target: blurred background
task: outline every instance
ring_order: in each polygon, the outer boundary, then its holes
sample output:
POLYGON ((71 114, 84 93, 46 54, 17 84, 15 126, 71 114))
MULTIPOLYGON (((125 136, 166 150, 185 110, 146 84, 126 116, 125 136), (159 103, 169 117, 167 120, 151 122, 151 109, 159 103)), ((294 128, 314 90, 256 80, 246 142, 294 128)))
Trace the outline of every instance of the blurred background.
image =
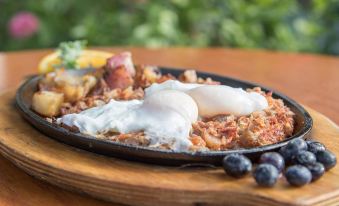
POLYGON ((55 0, 0 0, 0 51, 6 51, 56 47, 62 41, 80 39, 87 39, 90 46, 114 46, 129 45, 147 47, 187 46, 194 47, 225 47, 248 48, 261 48, 286 51, 319 53, 335 55, 339 55, 339 0, 200 0, 132 0, 128 1, 118 0, 69 0, 65 1, 55 0))

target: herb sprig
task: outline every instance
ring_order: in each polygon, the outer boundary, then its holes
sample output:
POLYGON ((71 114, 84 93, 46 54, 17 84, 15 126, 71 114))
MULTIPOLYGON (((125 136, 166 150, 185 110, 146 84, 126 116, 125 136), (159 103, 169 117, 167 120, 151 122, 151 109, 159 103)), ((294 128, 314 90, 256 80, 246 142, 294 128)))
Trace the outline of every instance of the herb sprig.
POLYGON ((78 57, 82 54, 83 49, 85 49, 87 45, 87 41, 85 40, 77 40, 75 41, 61 42, 58 47, 57 52, 59 53, 59 57, 61 60, 61 65, 57 65, 58 68, 62 67, 66 69, 75 69, 79 68, 79 64, 78 66, 77 61, 78 57))

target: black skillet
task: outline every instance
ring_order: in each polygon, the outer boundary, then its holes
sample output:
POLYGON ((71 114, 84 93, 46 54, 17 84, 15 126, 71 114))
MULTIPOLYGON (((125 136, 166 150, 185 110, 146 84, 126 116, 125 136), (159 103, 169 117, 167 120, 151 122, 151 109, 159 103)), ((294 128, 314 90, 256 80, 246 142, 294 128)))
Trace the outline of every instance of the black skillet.
MULTIPOLYGON (((256 159, 260 154, 264 152, 276 150, 285 145, 291 140, 297 138, 306 138, 310 132, 313 124, 312 119, 308 112, 300 105, 293 100, 284 95, 277 92, 273 91, 273 97, 282 99, 287 106, 295 113, 295 128, 293 136, 281 142, 274 144, 247 149, 238 149, 223 151, 187 152, 176 152, 168 150, 130 145, 95 138, 84 134, 71 132, 63 128, 49 122, 35 113, 31 109, 31 102, 33 93, 37 90, 37 84, 41 76, 35 76, 26 81, 17 91, 16 98, 16 102, 18 110, 23 117, 31 124, 40 131, 50 137, 69 145, 99 154, 131 160, 139 161, 156 164, 176 165, 193 164, 208 164, 219 165, 224 156, 231 153, 241 153, 252 159, 256 159)), ((214 80, 218 81, 222 84, 234 87, 248 88, 252 88, 256 86, 260 86, 265 91, 272 91, 272 90, 256 84, 228 77, 212 74, 202 72, 198 72, 198 76, 203 78, 210 77, 214 80)), ((177 77, 184 70, 160 67, 163 74, 169 73, 177 77)), ((80 72, 82 70, 75 70, 80 72)))

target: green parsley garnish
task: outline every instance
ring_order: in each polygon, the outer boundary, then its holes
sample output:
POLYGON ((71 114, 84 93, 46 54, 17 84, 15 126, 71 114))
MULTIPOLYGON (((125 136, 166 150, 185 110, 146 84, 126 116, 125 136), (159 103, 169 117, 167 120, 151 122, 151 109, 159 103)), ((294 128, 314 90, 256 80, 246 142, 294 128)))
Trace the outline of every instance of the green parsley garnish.
POLYGON ((80 67, 79 66, 76 61, 77 59, 81 54, 84 48, 86 48, 87 42, 86 40, 78 40, 76 41, 61 42, 58 47, 57 51, 59 54, 59 58, 60 58, 62 62, 61 65, 55 65, 60 68, 61 67, 68 69, 77 69, 80 67))

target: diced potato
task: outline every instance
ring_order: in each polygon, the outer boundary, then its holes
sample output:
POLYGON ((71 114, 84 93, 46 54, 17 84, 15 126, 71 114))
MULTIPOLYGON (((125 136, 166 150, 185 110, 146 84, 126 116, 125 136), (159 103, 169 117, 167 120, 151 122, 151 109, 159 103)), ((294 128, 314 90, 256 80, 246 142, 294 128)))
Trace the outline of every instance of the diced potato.
POLYGON ((74 102, 80 99, 86 95, 86 90, 84 86, 76 85, 65 84, 64 86, 59 88, 62 93, 64 94, 65 100, 67 102, 74 102))
POLYGON ((64 96, 63 94, 50 91, 42 91, 34 93, 32 101, 32 109, 38 113, 44 116, 49 117, 57 116, 59 114, 61 105, 62 104, 64 100, 64 96))
POLYGON ((73 102, 77 101, 86 96, 89 91, 96 85, 97 81, 95 77, 91 75, 86 75, 82 77, 82 78, 69 76, 66 78, 67 77, 59 78, 57 82, 56 80, 57 85, 57 89, 62 93, 64 93, 65 101, 68 102, 73 102))

